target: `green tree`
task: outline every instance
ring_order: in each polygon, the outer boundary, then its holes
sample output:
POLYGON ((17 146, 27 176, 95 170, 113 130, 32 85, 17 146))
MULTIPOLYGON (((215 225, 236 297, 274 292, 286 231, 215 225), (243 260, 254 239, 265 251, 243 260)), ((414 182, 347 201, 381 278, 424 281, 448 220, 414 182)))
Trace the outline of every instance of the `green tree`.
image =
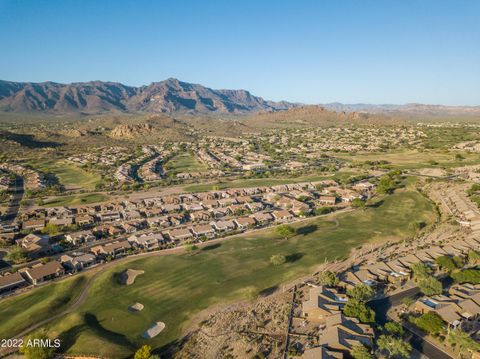
POLYGON ((292 226, 286 225, 281 225, 276 228, 276 233, 281 237, 285 239, 287 239, 295 235, 295 230, 292 226))
POLYGON ((319 280, 320 284, 330 286, 334 286, 338 285, 339 281, 339 280, 337 276, 334 272, 328 271, 322 271, 319 276, 319 280))
POLYGON ((148 345, 144 345, 136 351, 134 357, 134 359, 150 359, 151 357, 151 352, 152 348, 148 345))
POLYGON ((471 265, 479 265, 480 263, 480 252, 473 250, 472 250, 468 252, 468 263, 471 265))
POLYGON ((359 198, 355 198, 351 203, 352 207, 355 208, 365 208, 366 202, 359 198))
POLYGON ((457 268, 457 264, 452 257, 446 256, 441 256, 435 259, 436 264, 440 267, 440 268, 450 272, 457 268))
POLYGON ((52 223, 48 223, 41 231, 42 233, 47 234, 51 236, 58 234, 60 231, 58 226, 52 223))
POLYGON ((278 266, 284 264, 286 261, 286 257, 283 255, 272 255, 270 258, 270 263, 274 265, 274 266, 278 266))
POLYGON ((360 301, 367 301, 373 297, 375 293, 373 289, 369 286, 364 284, 356 286, 354 288, 347 291, 347 295, 352 298, 356 299, 360 301))
POLYGON ((25 252, 20 248, 18 247, 14 247, 5 257, 6 260, 15 264, 18 264, 23 263, 27 261, 27 256, 25 252))
POLYGON ((371 353, 369 349, 365 346, 361 344, 359 344, 353 346, 350 352, 351 356, 355 359, 373 359, 374 357, 371 353))
POLYGON ((375 312, 371 308, 367 307, 365 303, 353 298, 348 301, 344 307, 343 313, 347 316, 357 318, 360 322, 365 323, 370 323, 374 322, 375 318, 375 312))
POLYGON ((388 357, 394 357, 394 356, 402 358, 409 358, 410 353, 412 349, 411 345, 400 338, 395 337, 390 335, 382 335, 377 339, 377 344, 380 350, 386 351, 388 353, 388 357))
POLYGON ((447 337, 447 341, 449 345, 462 354, 466 354, 470 351, 476 352, 480 352, 480 344, 470 337, 470 335, 460 329, 453 329, 448 332, 447 337))
POLYGON ((314 210, 315 215, 322 215, 327 214, 331 212, 332 212, 333 208, 332 207, 322 206, 323 207, 319 207, 314 210))
POLYGON ((416 263, 411 266, 411 269, 413 273, 413 278, 415 282, 419 282, 421 280, 430 277, 432 273, 432 269, 423 263, 416 263))
POLYGON ((401 324, 400 324, 396 322, 387 322, 384 327, 387 332, 392 335, 395 335, 399 337, 403 337, 404 333, 404 329, 401 324))
POLYGON ((190 253, 191 253, 197 250, 198 248, 197 246, 192 244, 187 244, 189 245, 185 245, 184 248, 185 252, 190 253))
POLYGON ((48 359, 53 357, 54 353, 54 348, 50 348, 49 346, 39 345, 35 345, 35 340, 45 341, 49 339, 47 335, 43 334, 36 335, 31 335, 26 338, 25 339, 20 351, 25 357, 27 359, 48 359))
POLYGON ((463 283, 480 284, 480 270, 474 269, 466 269, 464 270, 452 273, 451 276, 454 280, 455 282, 459 283, 463 283))
POLYGON ((440 334, 445 329, 445 324, 441 317, 437 313, 433 312, 429 312, 424 314, 417 318, 413 317, 409 317, 409 321, 416 325, 420 329, 430 334, 440 334))
POLYGON ((429 277, 427 278, 421 279, 418 283, 419 288, 422 293, 428 296, 441 294, 443 290, 442 284, 440 281, 433 277, 429 277))

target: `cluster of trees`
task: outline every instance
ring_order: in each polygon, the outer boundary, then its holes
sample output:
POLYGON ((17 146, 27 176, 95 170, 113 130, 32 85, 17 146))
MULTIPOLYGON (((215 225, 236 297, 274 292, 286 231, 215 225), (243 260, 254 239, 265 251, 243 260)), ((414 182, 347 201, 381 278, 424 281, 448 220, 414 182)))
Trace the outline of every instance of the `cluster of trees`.
POLYGON ((387 353, 389 357, 405 358, 409 358, 412 348, 410 344, 403 339, 405 332, 403 328, 399 323, 393 322, 389 322, 385 324, 382 333, 377 340, 377 343, 379 350, 387 353))
POLYGON ((459 283, 463 283, 480 284, 480 270, 472 268, 471 269, 467 269, 459 271, 454 272, 450 275, 454 280, 455 282, 459 283))
POLYGON ((417 327, 431 335, 438 335, 442 333, 445 329, 445 324, 443 320, 437 313, 433 312, 430 312, 423 314, 419 317, 415 317, 411 316, 409 317, 409 321, 417 326, 417 327))
POLYGON ((15 246, 9 252, 5 257, 6 260, 14 264, 20 264, 26 262, 28 258, 27 254, 19 247, 15 246))
POLYGON ((428 296, 432 295, 441 294, 443 290, 442 283, 434 277, 432 273, 432 269, 426 265, 422 263, 417 263, 412 265, 413 278, 419 287, 422 293, 428 296))
POLYGON ((350 297, 344 308, 343 313, 347 316, 357 318, 360 322, 365 323, 370 323, 374 322, 375 318, 375 312, 371 308, 366 305, 366 301, 372 298, 374 294, 374 290, 370 287, 366 285, 359 285, 350 290, 347 291, 347 295, 350 297))
POLYGON ((446 271, 451 272, 456 269, 463 267, 464 264, 462 258, 461 258, 457 256, 452 257, 446 256, 441 256, 435 259, 435 261, 439 268, 446 271))
POLYGON ((338 277, 337 276, 334 272, 330 271, 324 271, 320 273, 319 278, 319 283, 322 285, 334 287, 338 285, 339 281, 338 277))
POLYGON ((391 171, 385 175, 381 176, 378 182, 377 188, 377 192, 381 194, 389 194, 393 193, 394 190, 400 186, 401 177, 402 173, 400 170, 394 170, 396 171, 391 171))
POLYGON ((152 348, 148 345, 144 345, 139 349, 138 349, 134 355, 134 359, 160 359, 160 357, 158 355, 152 354, 152 348))

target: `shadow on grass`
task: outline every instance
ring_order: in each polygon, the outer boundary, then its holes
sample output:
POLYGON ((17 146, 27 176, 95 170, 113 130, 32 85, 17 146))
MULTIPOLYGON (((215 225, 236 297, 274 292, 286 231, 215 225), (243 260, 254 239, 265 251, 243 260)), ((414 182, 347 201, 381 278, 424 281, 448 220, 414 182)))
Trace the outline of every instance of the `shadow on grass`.
POLYGON ((278 286, 273 286, 264 289, 258 292, 259 296, 264 297, 268 296, 274 293, 278 288, 278 286))
POLYGON ((88 328, 93 331, 96 335, 109 341, 115 344, 122 346, 126 346, 133 350, 136 348, 124 335, 111 331, 103 327, 98 320, 96 316, 90 313, 86 313, 84 317, 85 323, 88 328))
POLYGON ((318 230, 318 226, 314 224, 313 224, 298 228, 296 231, 297 234, 302 235, 307 235, 314 232, 318 230))
POLYGON ((222 246, 221 245, 220 243, 216 243, 216 244, 209 245, 202 248, 201 250, 204 251, 208 251, 216 249, 222 246))
POLYGON ((292 254, 285 256, 287 264, 288 263, 292 263, 297 261, 303 257, 305 255, 302 253, 294 253, 292 254))
POLYGON ((384 200, 380 200, 378 201, 377 201, 373 203, 369 203, 367 207, 372 208, 379 208, 382 204, 383 206, 384 200))

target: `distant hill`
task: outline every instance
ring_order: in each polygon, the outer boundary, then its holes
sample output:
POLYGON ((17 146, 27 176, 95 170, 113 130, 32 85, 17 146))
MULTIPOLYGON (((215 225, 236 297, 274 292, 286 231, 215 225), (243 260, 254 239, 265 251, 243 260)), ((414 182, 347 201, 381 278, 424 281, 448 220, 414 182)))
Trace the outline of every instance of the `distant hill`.
POLYGON ((153 83, 147 86, 135 87, 124 85, 120 83, 95 81, 91 82, 64 84, 49 82, 37 83, 0 81, 0 111, 20 113, 25 112, 34 112, 65 114, 79 113, 90 114, 109 112, 115 112, 134 113, 139 112, 171 114, 175 113, 206 114, 246 114, 264 112, 274 112, 300 106, 292 103, 266 101, 260 97, 254 96, 245 90, 215 90, 199 85, 184 82, 171 78, 164 81, 153 83))
POLYGON ((330 103, 321 105, 331 111, 343 112, 350 113, 350 112, 376 114, 380 115, 417 117, 422 116, 433 117, 464 116, 468 117, 472 116, 476 117, 480 116, 480 106, 453 106, 437 105, 419 104, 415 103, 402 105, 385 104, 381 105, 369 104, 353 104, 330 103))

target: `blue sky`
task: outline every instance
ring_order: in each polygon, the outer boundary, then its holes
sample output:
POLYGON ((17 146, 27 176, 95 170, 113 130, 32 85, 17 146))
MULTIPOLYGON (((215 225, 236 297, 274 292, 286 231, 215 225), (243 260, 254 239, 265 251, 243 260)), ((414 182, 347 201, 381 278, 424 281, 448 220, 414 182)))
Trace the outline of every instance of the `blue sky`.
POLYGON ((0 0, 0 79, 16 81, 43 81, 70 82, 96 80, 116 81, 131 85, 142 85, 172 77, 216 88, 242 88, 268 99, 296 101, 310 103, 342 102, 347 103, 406 103, 413 102, 461 105, 480 105, 480 1, 404 0, 323 0, 273 1, 261 0, 219 1, 69 0, 0 0))

